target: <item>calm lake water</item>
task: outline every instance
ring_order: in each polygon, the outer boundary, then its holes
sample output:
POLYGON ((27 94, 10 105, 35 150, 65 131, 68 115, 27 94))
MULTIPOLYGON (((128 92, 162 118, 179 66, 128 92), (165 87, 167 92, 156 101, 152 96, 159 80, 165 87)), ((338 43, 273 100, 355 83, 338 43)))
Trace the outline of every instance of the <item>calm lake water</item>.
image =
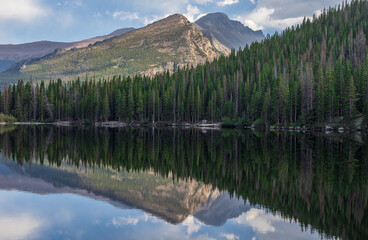
POLYGON ((9 127, 0 127, 0 239, 224 239, 228 240, 245 239, 368 239, 368 142, 366 137, 358 135, 352 136, 298 134, 288 133, 267 133, 233 130, 157 129, 119 129, 56 127, 9 127))

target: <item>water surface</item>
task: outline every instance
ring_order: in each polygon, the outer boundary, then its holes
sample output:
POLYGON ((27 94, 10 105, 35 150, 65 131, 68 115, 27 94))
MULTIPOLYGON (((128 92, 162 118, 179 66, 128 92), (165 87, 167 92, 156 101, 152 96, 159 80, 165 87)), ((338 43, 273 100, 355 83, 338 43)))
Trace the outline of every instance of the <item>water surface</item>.
POLYGON ((366 136, 347 136, 277 133, 265 133, 231 130, 218 131, 187 129, 121 129, 50 127, 2 127, 0 131, 0 239, 319 239, 324 238, 367 239, 368 148, 366 136))

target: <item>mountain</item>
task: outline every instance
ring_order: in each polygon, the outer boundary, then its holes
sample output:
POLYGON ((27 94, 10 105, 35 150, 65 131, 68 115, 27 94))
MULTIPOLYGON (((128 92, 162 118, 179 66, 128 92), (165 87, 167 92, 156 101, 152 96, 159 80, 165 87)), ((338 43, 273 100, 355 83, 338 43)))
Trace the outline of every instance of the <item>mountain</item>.
MULTIPOLYGON (((22 121, 44 120, 48 118, 57 120, 102 121, 149 122, 189 122, 196 123, 203 119, 230 124, 268 126, 278 128, 301 126, 322 130, 327 126, 342 126, 346 129, 354 129, 366 131, 368 126, 368 13, 368 1, 355 1, 342 8, 332 8, 313 19, 305 18, 302 24, 288 28, 282 32, 229 55, 216 58, 213 62, 191 67, 181 68, 174 74, 161 74, 152 78, 135 76, 133 85, 131 79, 122 77, 110 82, 100 81, 91 81, 88 85, 78 81, 73 84, 66 85, 56 82, 48 84, 47 88, 40 86, 42 94, 35 95, 31 86, 22 84, 3 92, 4 97, 0 109, 3 113, 12 115, 22 121), (73 98, 67 93, 74 93, 73 98)), ((135 61, 136 70, 132 72, 137 74, 139 63, 147 69, 168 60, 168 54, 183 54, 170 59, 184 61, 190 57, 194 56, 203 61, 218 54, 206 38, 192 25, 182 19, 182 27, 175 21, 176 30, 156 23, 140 30, 136 30, 94 46, 74 51, 78 55, 60 55, 37 64, 26 64, 21 69, 32 75, 37 70, 68 67, 87 69, 91 60, 98 62, 101 69, 112 69, 135 61), (119 54, 122 46, 130 47, 124 52, 125 61, 113 62, 115 52, 119 54), (198 55, 201 49, 208 49, 207 55, 198 55), (127 53, 141 54, 137 60, 133 54, 127 59, 127 53), (149 30, 162 33, 145 34, 149 30), (93 49, 106 47, 98 53, 93 49), (191 55, 186 55, 186 50, 193 50, 191 55), (146 49, 145 41, 150 43, 146 49), (67 61, 58 61, 64 57, 67 61), (199 42, 208 44, 203 46, 199 42)), ((104 76, 108 77, 113 71, 106 72, 104 76)), ((187 61, 193 63, 193 58, 187 61)))
POLYGON ((106 36, 113 36, 111 37, 119 36, 131 31, 135 30, 135 28, 121 28, 123 29, 118 29, 114 31, 108 35, 106 36))
POLYGON ((16 61, 14 60, 3 59, 1 60, 0 61, 0 72, 4 71, 13 65, 16 61))
MULTIPOLYGON (((19 62, 0 75, 1 80, 29 79, 31 75, 35 78, 45 80, 59 78, 65 79, 70 78, 74 79, 76 75, 83 76, 87 74, 99 77, 106 77, 118 74, 131 75, 140 73, 144 74, 153 75, 167 69, 171 70, 179 66, 194 65, 208 61, 212 61, 223 53, 214 47, 208 39, 204 37, 195 24, 190 23, 183 15, 175 14, 164 19, 117 37, 85 47, 78 49, 72 49, 68 51, 56 51, 50 54, 40 58, 27 60, 19 62)), ((220 49, 227 49, 223 45, 220 49)))
POLYGON ((7 160, 0 160, 0 190, 13 190, 30 192, 38 194, 54 194, 69 193, 104 201, 123 209, 136 208, 141 209, 170 223, 175 224, 182 223, 189 215, 193 215, 205 224, 209 225, 220 226, 226 223, 227 220, 238 216, 249 209, 249 205, 244 205, 243 200, 239 200, 235 198, 231 198, 227 192, 221 193, 217 190, 213 190, 212 186, 203 184, 194 180, 190 181, 178 181, 173 182, 171 178, 165 178, 151 172, 116 172, 111 170, 98 168, 90 169, 81 169, 65 164, 59 167, 51 166, 47 164, 42 166, 36 163, 31 166, 27 164, 21 167, 17 163, 7 160))
POLYGON ((231 197, 228 192, 224 192, 224 193, 220 195, 215 195, 213 199, 211 194, 206 203, 197 208, 194 214, 195 218, 208 225, 217 226, 221 226, 225 224, 228 219, 233 219, 239 217, 242 213, 247 211, 251 208, 249 204, 244 204, 244 200, 241 198, 239 199, 231 197))
POLYGON ((265 37, 262 31, 254 31, 248 27, 244 26, 243 24, 238 21, 230 20, 226 14, 222 13, 211 13, 197 20, 195 23, 200 27, 203 34, 205 36, 213 42, 217 40, 228 48, 238 50, 239 47, 244 48, 247 44, 249 45, 253 42, 263 40, 265 37))
POLYGON ((74 48, 80 48, 85 47, 91 44, 124 34, 130 31, 134 30, 134 28, 122 28, 124 29, 119 29, 107 35, 101 36, 96 37, 84 40, 75 42, 63 42, 41 41, 35 42, 15 45, 11 44, 0 45, 0 72, 1 72, 7 69, 13 64, 18 61, 30 58, 41 57, 47 54, 51 53, 57 49, 63 49, 68 50, 74 48))

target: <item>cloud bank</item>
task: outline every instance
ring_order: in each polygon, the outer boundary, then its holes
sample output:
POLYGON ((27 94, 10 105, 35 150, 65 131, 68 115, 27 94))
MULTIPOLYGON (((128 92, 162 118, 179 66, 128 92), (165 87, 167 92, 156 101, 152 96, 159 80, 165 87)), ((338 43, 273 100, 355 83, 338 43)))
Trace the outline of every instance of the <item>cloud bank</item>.
POLYGON ((32 236, 34 237, 36 234, 38 229, 42 226, 42 222, 36 219, 32 216, 25 214, 24 215, 8 217, 1 216, 0 219, 0 224, 1 228, 0 235, 0 239, 23 239, 28 238, 32 236))
POLYGON ((333 7, 341 3, 341 0, 307 0, 309 1, 301 0, 248 0, 256 6, 253 10, 237 16, 236 19, 254 30, 282 30, 288 27, 301 23, 305 17, 312 17, 316 13, 325 8, 333 7))
POLYGON ((1 7, 0 16, 0 21, 19 21, 24 23, 31 22, 38 18, 46 16, 49 10, 41 6, 40 1, 36 0, 0 0, 1 7))

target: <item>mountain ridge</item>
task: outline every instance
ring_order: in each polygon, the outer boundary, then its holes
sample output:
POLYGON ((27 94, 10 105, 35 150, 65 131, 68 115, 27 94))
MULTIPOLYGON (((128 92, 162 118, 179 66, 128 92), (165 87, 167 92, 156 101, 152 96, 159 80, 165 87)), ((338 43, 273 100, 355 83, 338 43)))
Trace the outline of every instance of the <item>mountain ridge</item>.
MULTIPOLYGON (((232 48, 243 48, 246 44, 263 39, 262 31, 255 32, 239 22, 232 20, 224 13, 211 13, 192 23, 183 14, 175 14, 159 20, 139 29, 128 28, 124 29, 119 29, 107 35, 77 42, 69 43, 58 43, 43 41, 29 44, 38 44, 51 45, 52 47, 33 57, 24 56, 7 70, 0 74, 0 79, 3 85, 21 79, 25 80, 29 79, 46 80, 61 78, 67 80, 71 80, 88 75, 92 75, 99 78, 117 75, 133 75, 138 74, 151 76, 168 70, 170 71, 190 65, 194 66, 212 61, 219 56, 230 54, 232 48), (56 48, 53 44, 59 44, 56 48)), ((0 61, 1 59, 1 45, 0 47, 0 61)))
POLYGON ((48 54, 53 52, 57 49, 62 49, 69 50, 73 48, 80 48, 88 46, 90 44, 94 44, 99 41, 101 41, 124 34, 135 29, 136 28, 122 28, 114 31, 106 35, 98 36, 78 41, 72 42, 63 42, 43 40, 33 42, 18 44, 0 44, 0 72, 7 70, 13 64, 19 61, 31 58, 41 57, 48 54))
MULTIPOLYGON (((125 34, 82 48, 65 51, 56 51, 50 55, 35 59, 26 60, 18 63, 3 73, 1 78, 9 80, 14 77, 18 79, 28 79, 32 76, 37 79, 45 80, 49 79, 74 77, 76 75, 94 75, 98 77, 120 74, 127 75, 138 74, 153 75, 160 72, 186 66, 187 64, 195 66, 200 63, 211 61, 222 54, 219 50, 214 48, 210 41, 204 37, 197 27, 184 16, 180 14, 175 14, 150 24, 145 27, 131 31, 125 34)), ((220 49, 226 49, 225 46, 220 49)))
POLYGON ((238 216, 249 209, 249 206, 245 206, 242 201, 235 198, 231 198, 227 192, 223 193, 216 189, 194 180, 189 182, 183 181, 172 182, 171 179, 167 179, 149 172, 133 173, 122 172, 118 173, 104 169, 97 168, 87 174, 83 171, 77 170, 72 166, 66 164, 59 168, 52 166, 35 164, 31 167, 26 165, 21 168, 14 162, 7 160, 0 161, 0 190, 13 190, 24 191, 36 194, 44 195, 53 194, 74 194, 109 203, 116 207, 123 209, 140 209, 162 219, 167 222, 173 224, 182 224, 189 215, 193 215, 202 222, 209 225, 218 226, 225 224, 228 219, 238 216), (229 214, 221 214, 211 213, 214 208, 226 209, 229 214), (105 186, 98 186, 97 181, 108 182, 105 186), (136 187, 131 186, 133 181, 136 187))
POLYGON ((265 37, 262 31, 254 31, 240 22, 235 20, 230 20, 226 14, 220 12, 208 14, 197 20, 195 23, 203 29, 203 34, 207 37, 212 41, 211 39, 215 38, 224 45, 230 49, 236 49, 243 48, 247 45, 249 45, 253 42, 263 40, 265 37))

